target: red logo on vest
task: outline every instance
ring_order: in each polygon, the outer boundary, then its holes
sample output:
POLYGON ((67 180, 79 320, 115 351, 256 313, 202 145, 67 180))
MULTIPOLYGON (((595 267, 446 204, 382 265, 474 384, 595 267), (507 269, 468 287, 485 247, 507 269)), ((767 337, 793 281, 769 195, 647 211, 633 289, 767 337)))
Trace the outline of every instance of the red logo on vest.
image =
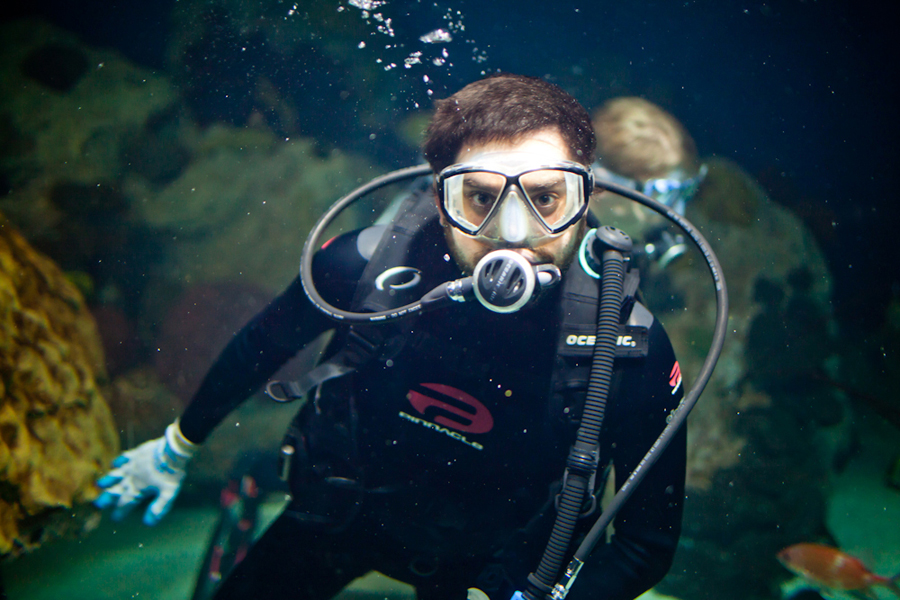
POLYGON ((674 395, 681 386, 682 382, 682 375, 680 369, 679 363, 676 361, 674 364, 669 377, 669 384, 672 389, 671 393, 674 395))
POLYGON ((455 388, 443 384, 427 383, 421 383, 422 386, 457 402, 455 404, 414 391, 410 390, 407 396, 412 405, 423 416, 429 407, 434 407, 459 418, 459 420, 440 414, 433 419, 434 422, 449 428, 462 432, 476 434, 485 433, 491 430, 493 426, 493 419, 487 408, 472 396, 455 388), (463 405, 472 410, 468 410, 459 405, 463 405))

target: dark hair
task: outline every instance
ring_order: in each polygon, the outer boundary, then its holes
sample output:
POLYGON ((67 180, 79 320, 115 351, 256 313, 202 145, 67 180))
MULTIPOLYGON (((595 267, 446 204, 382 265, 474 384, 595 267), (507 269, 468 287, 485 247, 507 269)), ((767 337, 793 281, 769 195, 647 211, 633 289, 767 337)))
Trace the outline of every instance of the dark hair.
POLYGON ((590 118, 586 110, 573 97, 557 86, 538 78, 511 74, 499 74, 469 84, 448 98, 437 101, 434 115, 428 128, 423 146, 425 157, 436 174, 453 163, 464 144, 480 144, 501 141, 514 141, 526 134, 549 128, 557 128, 568 146, 573 157, 587 166, 593 161, 595 137, 590 118))

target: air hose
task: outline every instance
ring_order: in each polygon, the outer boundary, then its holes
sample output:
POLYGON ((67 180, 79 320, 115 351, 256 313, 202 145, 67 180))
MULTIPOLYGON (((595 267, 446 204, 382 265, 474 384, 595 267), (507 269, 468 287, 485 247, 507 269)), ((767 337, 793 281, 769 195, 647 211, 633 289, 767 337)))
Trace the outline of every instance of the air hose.
POLYGON ((581 513, 584 499, 587 493, 591 493, 599 458, 599 440, 612 378, 626 267, 624 254, 631 250, 631 240, 622 232, 610 227, 600 227, 592 251, 596 254, 602 253, 602 272, 595 344, 593 350, 592 364, 580 427, 568 457, 564 481, 557 508, 557 517, 539 566, 528 578, 529 586, 523 594, 527 600, 535 600, 550 593, 568 549, 581 513))
MULTIPOLYGON (((693 386, 670 417, 666 426, 659 436, 598 518, 575 552, 558 583, 552 584, 557 578, 558 570, 551 571, 549 564, 529 576, 527 589, 521 595, 528 600, 537 600, 541 594, 553 600, 563 600, 568 593, 587 557, 599 541, 605 530, 684 424, 710 379, 724 344, 727 329, 728 311, 728 298, 726 286, 718 259, 706 240, 690 222, 672 209, 632 189, 607 181, 597 182, 599 187, 630 199, 662 215, 673 222, 693 240, 701 252, 707 264, 715 286, 716 307, 715 328, 710 348, 693 386)), ((555 548, 560 545, 561 539, 554 542, 555 548)), ((554 548, 554 556, 560 553, 554 548)))

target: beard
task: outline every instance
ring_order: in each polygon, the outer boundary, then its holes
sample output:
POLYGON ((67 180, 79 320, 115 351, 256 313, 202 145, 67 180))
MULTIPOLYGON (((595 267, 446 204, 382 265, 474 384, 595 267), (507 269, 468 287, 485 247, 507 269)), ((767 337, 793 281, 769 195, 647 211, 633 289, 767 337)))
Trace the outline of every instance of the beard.
POLYGON ((587 229, 586 219, 581 220, 556 238, 536 248, 526 246, 490 245, 464 235, 442 219, 446 241, 453 259, 464 275, 471 275, 479 261, 492 251, 503 249, 518 251, 533 265, 554 264, 564 274, 572 262, 587 229))

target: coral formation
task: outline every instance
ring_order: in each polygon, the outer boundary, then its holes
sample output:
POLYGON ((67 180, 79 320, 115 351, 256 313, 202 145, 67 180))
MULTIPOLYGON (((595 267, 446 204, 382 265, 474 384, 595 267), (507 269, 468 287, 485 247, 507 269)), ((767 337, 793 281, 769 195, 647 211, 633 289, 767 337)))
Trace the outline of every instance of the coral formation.
MULTIPOLYGON (((769 559, 781 547, 824 530, 825 504, 830 478, 849 441, 847 401, 815 378, 829 367, 835 325, 829 302, 831 279, 823 257, 808 231, 794 214, 772 202, 755 182, 736 165, 723 159, 708 160, 710 185, 705 182, 696 201, 688 204, 687 216, 716 250, 729 290, 730 310, 726 343, 716 369, 689 423, 688 498, 686 502, 683 539, 674 567, 660 589, 680 597, 705 598, 712 590, 731 589, 741 582, 742 596, 765 593, 768 580, 778 575, 778 565, 769 559), (730 559, 733 554, 748 558, 738 563, 730 559)), ((702 366, 715 313, 711 289, 696 282, 710 279, 704 262, 689 255, 644 279, 645 299, 669 332, 687 382, 702 366)))
POLYGON ((146 129, 150 119, 171 108, 178 98, 168 81, 132 64, 114 51, 87 48, 73 35, 39 21, 3 23, 0 30, 0 111, 5 127, 19 142, 13 150, 0 150, 0 165, 12 188, 12 193, 0 206, 30 240, 37 234, 47 234, 64 222, 65 208, 54 205, 50 192, 60 183, 104 190, 115 182, 123 165, 124 149, 134 136, 146 129))
POLYGON ((241 128, 213 127, 197 143, 198 151, 193 161, 179 177, 158 192, 135 183, 130 191, 136 199, 135 208, 144 224, 171 242, 163 250, 165 258, 158 277, 180 285, 228 280, 240 277, 248 284, 272 291, 280 290, 296 275, 302 244, 307 232, 324 209, 345 193, 376 174, 362 160, 337 151, 320 157, 312 140, 299 138, 284 142, 265 132, 249 133, 241 128))
POLYGON ((97 377, 105 377, 103 354, 96 328, 78 290, 49 259, 34 251, 0 214, 0 413, 0 555, 14 555, 34 548, 58 529, 52 524, 55 513, 92 499, 97 493, 93 483, 118 451, 118 439, 110 411, 98 388, 97 377))

